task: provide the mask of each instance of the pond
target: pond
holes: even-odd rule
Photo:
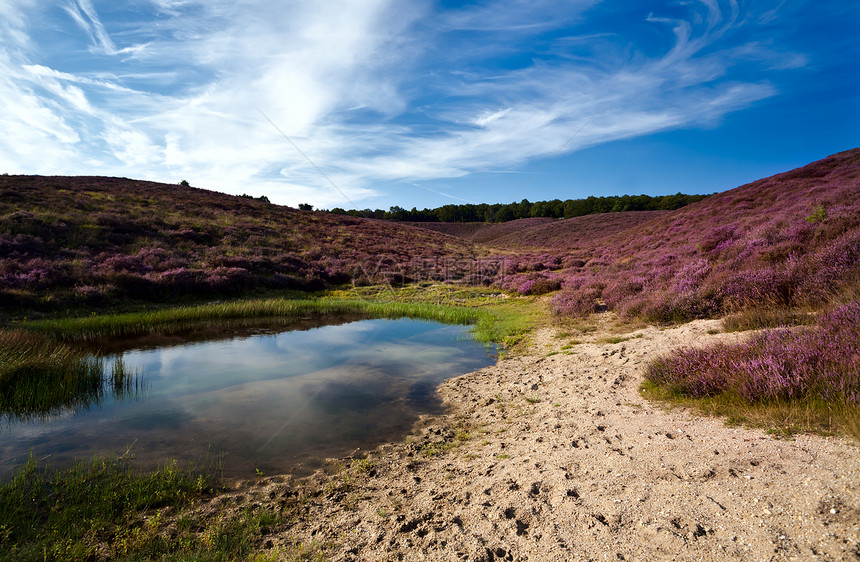
[[[0,469],[6,473],[26,460],[29,453],[58,467],[101,454],[126,455],[134,466],[151,470],[167,459],[193,463],[217,457],[222,463],[225,477],[250,477],[258,470],[267,475],[291,470],[303,474],[323,464],[325,458],[343,456],[358,448],[367,449],[387,441],[402,439],[420,415],[442,412],[435,388],[443,380],[489,365],[494,361],[485,347],[467,338],[466,327],[400,318],[396,320],[363,320],[302,330],[246,335],[225,340],[176,342],[149,349],[131,349],[107,358],[108,365],[118,357],[139,376],[136,391],[104,396],[90,405],[41,420],[6,419],[0,430]]]

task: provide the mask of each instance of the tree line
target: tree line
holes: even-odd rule
[[[690,195],[678,193],[674,195],[655,196],[641,195],[631,195],[596,197],[592,196],[582,199],[555,200],[531,202],[525,198],[518,203],[500,204],[451,204],[432,209],[419,210],[414,207],[410,210],[397,206],[391,206],[389,210],[377,209],[347,210],[340,208],[333,208],[329,212],[337,214],[397,221],[424,222],[479,222],[498,223],[518,219],[533,217],[568,218],[601,213],[656,210],[674,210],[703,199],[707,195]],[[307,209],[312,206],[303,204],[299,207]]]

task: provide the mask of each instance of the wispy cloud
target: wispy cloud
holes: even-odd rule
[[[534,33],[541,30],[559,27],[579,17],[586,10],[601,0],[572,0],[560,3],[555,0],[490,0],[465,8],[448,12],[440,19],[444,26],[452,29],[474,31],[516,33]]]
[[[354,202],[378,195],[384,181],[418,182],[512,168],[536,158],[616,140],[708,123],[777,93],[771,82],[748,73],[736,76],[732,70],[739,64],[775,69],[802,65],[803,54],[732,35],[745,26],[772,24],[778,13],[749,14],[734,1],[701,0],[667,16],[657,12],[636,16],[637,27],[662,38],[664,48],[637,47],[634,38],[588,27],[589,14],[600,7],[595,0],[565,3],[512,0],[481,3],[472,8],[436,13],[428,2],[403,3],[392,0],[318,1],[282,6],[260,0],[151,0],[152,14],[143,19],[118,21],[114,12],[102,19],[91,0],[64,4],[65,20],[51,22],[69,34],[69,25],[83,30],[80,52],[96,49],[103,55],[84,71],[34,47],[37,31],[28,18],[38,10],[33,2],[0,5],[5,42],[0,43],[0,169],[10,172],[111,174],[174,181],[186,178],[194,184],[230,192],[264,194],[278,202],[344,206],[344,199],[255,109],[261,108]],[[500,63],[519,43],[540,36],[539,45],[510,63]],[[572,135],[590,118],[588,126],[571,141]]]

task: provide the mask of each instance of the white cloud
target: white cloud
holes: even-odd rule
[[[0,46],[4,46],[4,48],[14,48],[26,47],[30,45],[30,39],[25,30],[27,23],[26,12],[33,9],[36,4],[36,0],[5,0],[0,3]]]
[[[480,127],[486,127],[496,121],[500,119],[512,109],[510,107],[505,109],[493,112],[485,112],[481,115],[474,119],[474,124]]]
[[[34,2],[0,3],[0,31],[12,40],[0,41],[0,171],[37,173],[97,173],[171,181],[188,180],[194,185],[236,193],[265,194],[277,202],[347,207],[347,202],[258,111],[262,111],[354,202],[379,194],[379,182],[460,177],[476,171],[490,171],[604,142],[709,122],[776,92],[768,83],[728,79],[737,60],[789,67],[804,59],[762,44],[720,44],[742,19],[735,1],[703,0],[689,7],[688,19],[652,17],[644,25],[675,38],[662,55],[624,55],[612,35],[583,29],[583,35],[563,38],[553,60],[538,59],[509,71],[490,63],[510,50],[510,39],[553,29],[561,20],[574,30],[597,1],[558,2],[514,0],[482,3],[473,8],[434,15],[425,2],[403,3],[392,0],[325,0],[285,5],[257,0],[151,0],[158,21],[124,22],[126,47],[119,48],[90,0],[78,0],[63,7],[70,18],[54,26],[78,25],[88,39],[81,52],[94,46],[106,55],[84,72],[47,64],[28,16],[38,9]],[[446,45],[450,33],[478,35],[471,44]],[[595,60],[578,52],[585,44],[608,56]]]
[[[77,4],[70,4],[64,7],[66,11],[83,30],[89,34],[91,38],[106,54],[113,55],[118,53],[116,46],[110,37],[95,8],[90,0],[77,0]]]
[[[448,27],[461,30],[489,31],[512,33],[521,32],[528,33],[558,26],[578,17],[586,10],[601,0],[569,0],[561,3],[554,0],[492,0],[445,14],[443,24]]]

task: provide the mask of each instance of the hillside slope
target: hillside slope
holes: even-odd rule
[[[643,313],[649,318],[661,320],[708,316],[750,306],[793,305],[819,306],[841,292],[849,292],[848,298],[856,298],[860,281],[860,149],[850,149],[809,165],[729,190],[601,240],[587,255],[582,267],[563,272],[564,292],[555,299],[556,309],[562,313],[581,313],[595,308],[600,298],[610,307],[631,315]]]
[[[117,178],[72,177],[0,176],[0,302],[15,304],[61,298],[71,303],[96,303],[107,299],[124,298],[161,299],[191,293],[199,296],[236,294],[257,288],[320,289],[328,284],[355,281],[363,283],[407,278],[412,270],[420,270],[424,277],[453,278],[467,274],[476,255],[473,244],[438,233],[387,222],[292,209],[244,197],[233,196],[200,189]]]
[[[593,247],[599,240],[625,231],[664,215],[672,213],[672,211],[638,211],[634,212],[626,212],[604,213],[531,224],[524,228],[499,229],[485,241],[487,245],[498,248],[529,250],[560,250],[569,252]],[[504,226],[511,223],[505,223],[498,226]],[[476,238],[475,242],[482,241]]]
[[[513,220],[501,223],[445,223],[441,222],[419,223],[412,222],[401,223],[450,235],[471,242],[502,250],[543,251],[562,251],[566,252],[593,247],[598,240],[618,233],[672,212],[673,211],[636,211],[593,214],[567,219],[556,219],[540,217]]]
[[[534,226],[555,222],[552,218],[537,217],[539,218],[531,218],[517,219],[501,223],[473,222],[407,222],[401,223],[443,233],[473,242],[486,244],[499,237],[508,234],[513,231],[521,231]]]
[[[319,289],[331,284],[421,280],[490,284],[529,295],[563,289],[553,300],[559,315],[581,314],[608,307],[624,314],[664,320],[712,316],[751,306],[819,306],[834,298],[856,299],[860,288],[860,149],[852,149],[789,172],[762,179],[676,210],[592,215],[563,220],[527,219],[492,225],[444,225],[420,226],[292,209],[251,199],[185,187],[117,178],[0,176],[0,304],[21,308],[87,306],[126,299],[169,300],[186,294],[204,298],[242,294],[258,289]]]

